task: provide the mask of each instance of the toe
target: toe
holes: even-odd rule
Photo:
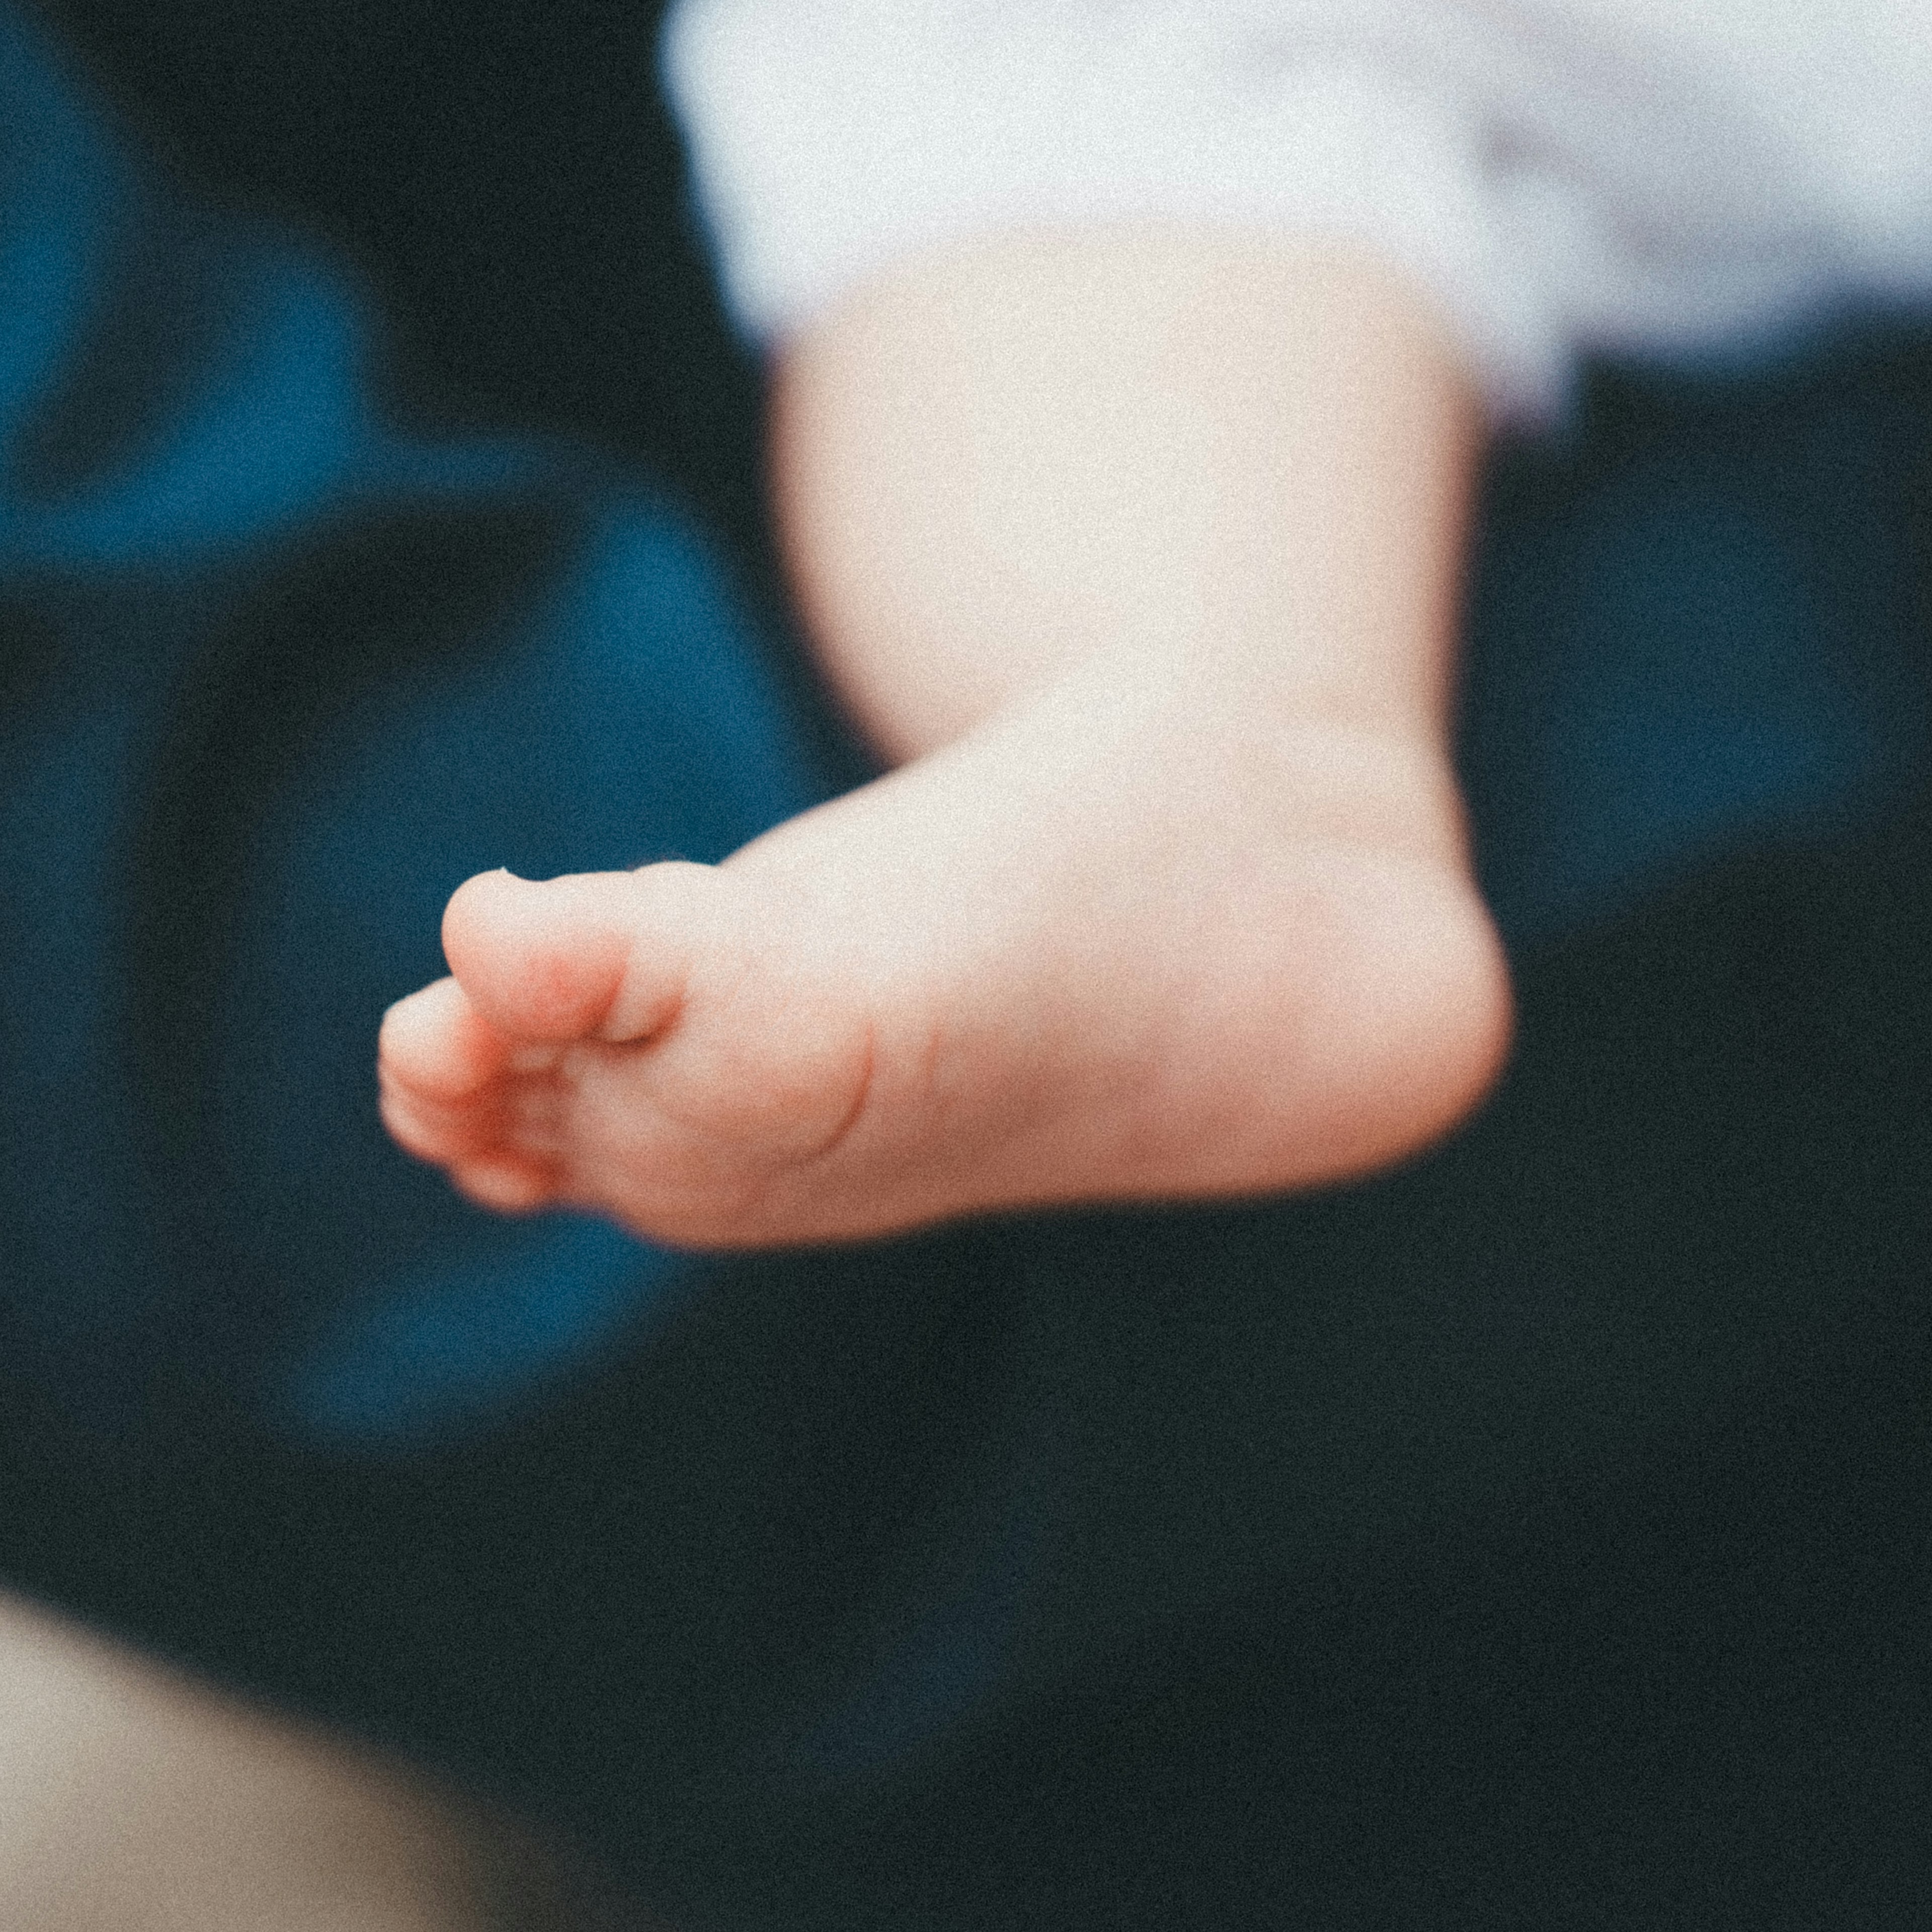
[[[454,974],[478,1010],[500,1034],[524,1041],[560,1042],[592,1038],[634,1040],[661,1028],[674,1014],[682,997],[691,908],[706,898],[711,868],[667,864],[632,873],[578,874],[544,882],[524,881],[502,871],[472,878],[454,894],[444,916],[443,944]]]
[[[379,1110],[382,1124],[391,1136],[404,1150],[419,1160],[439,1162],[458,1151],[452,1124],[441,1110],[429,1108],[406,1090],[386,1080],[380,1088]]]
[[[482,1018],[463,988],[454,978],[445,978],[394,1004],[383,1016],[378,1041],[379,1069],[383,1083],[424,1100],[446,1105],[460,1103],[478,1094],[503,1072],[511,1052],[509,1043]]]
[[[498,1155],[459,1162],[450,1168],[450,1179],[460,1192],[475,1204],[500,1214],[527,1214],[550,1204],[557,1197],[554,1178],[544,1164],[510,1156]]]
[[[444,1166],[465,1159],[486,1156],[507,1146],[526,1152],[514,1131],[509,1095],[494,1088],[467,1102],[446,1103],[385,1078],[379,1087],[379,1111],[383,1125],[398,1144],[416,1158]]]

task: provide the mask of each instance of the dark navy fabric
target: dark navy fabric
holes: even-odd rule
[[[575,1218],[494,1221],[390,1149],[374,1120],[370,1057],[383,1004],[436,973],[440,908],[462,877],[717,857],[837,782],[790,668],[701,533],[658,491],[560,447],[406,434],[375,404],[368,318],[340,273],[274,232],[202,214],[137,164],[48,48],[0,3],[0,1574],[203,1670],[392,1744],[578,1836],[675,1922],[748,1927],[1912,1925],[1932,1892],[1932,1228],[1924,484],[1932,422],[1912,345],[1876,341],[1757,382],[1694,390],[1604,378],[1570,442],[1498,464],[1474,574],[1464,752],[1485,879],[1519,956],[1523,1037],[1502,1094],[1448,1149],[1370,1186],[1238,1210],[1040,1216],[844,1251],[697,1262]]]
[[[1919,783],[1932,748],[1932,655],[1925,650],[1924,529],[1932,404],[1922,352],[1881,338],[1847,344],[1835,357],[1731,384],[1598,380],[1578,428],[1562,445],[1510,453],[1493,472],[1470,594],[1463,760],[1484,886],[1506,934],[1520,946],[1625,909],[1701,863],[1770,834],[1847,828],[1881,817]]]

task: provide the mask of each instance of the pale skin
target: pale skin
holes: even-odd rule
[[[775,829],[714,868],[675,863],[534,884],[488,873],[456,892],[442,928],[452,974],[392,1008],[380,1038],[383,1118],[400,1142],[490,1208],[590,1207],[670,1244],[724,1250],[868,1237],[982,1212],[1065,1203],[1244,1197],[1340,1180],[1387,1166],[1441,1136],[1478,1104],[1505,1056],[1511,1010],[1503,957],[1474,884],[1448,748],[1458,578],[1480,428],[1468,386],[1442,325],[1400,278],[1340,251],[1257,236],[1143,228],[997,238],[942,250],[853,295],[783,354],[774,380],[772,483],[800,605],[830,683],[894,770],[880,781]]]

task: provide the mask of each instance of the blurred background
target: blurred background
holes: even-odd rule
[[[651,464],[747,552],[758,551],[755,372],[723,319],[686,201],[679,141],[655,83],[660,0],[32,0],[33,8],[79,53],[148,150],[218,205],[292,221],[359,270],[387,321],[399,403],[445,425],[559,430]]]

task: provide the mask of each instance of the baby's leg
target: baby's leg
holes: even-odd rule
[[[1440,1133],[1474,1102],[1499,1064],[1509,1005],[1498,950],[1470,878],[1446,746],[1447,656],[1471,438],[1461,390],[1426,318],[1376,274],[1269,246],[1144,234],[1004,245],[946,257],[836,316],[794,356],[780,392],[779,483],[803,598],[832,676],[901,770],[770,833],[716,869],[678,866],[534,884],[488,874],[457,895],[444,928],[453,975],[392,1011],[382,1040],[386,1118],[400,1139],[493,1205],[587,1202],[660,1238],[708,1246],[865,1234],[976,1210],[1064,1200],[1212,1196],[1307,1184],[1371,1168]]]

